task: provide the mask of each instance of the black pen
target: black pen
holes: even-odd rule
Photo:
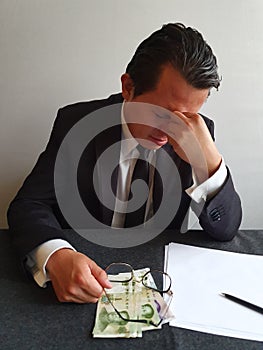
[[[257,305],[253,304],[249,302],[236,297],[225,293],[220,293],[220,295],[226,298],[243,306],[260,313],[263,314],[263,308]]]

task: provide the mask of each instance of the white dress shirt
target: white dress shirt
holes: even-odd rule
[[[119,203],[118,199],[125,202],[128,200],[132,175],[139,154],[137,148],[138,142],[133,138],[125,121],[122,108],[121,118],[122,124],[122,136],[117,187],[115,210],[113,215],[112,224],[112,228],[120,228],[124,226],[125,218],[125,213],[120,213],[125,210],[118,210]],[[65,240],[59,239],[52,239],[40,245],[27,255],[27,266],[31,271],[35,280],[39,286],[44,287],[46,286],[46,282],[50,280],[47,272],[45,268],[48,260],[53,253],[60,249],[67,248],[74,250],[76,249]],[[208,179],[204,183],[198,184],[193,173],[193,185],[185,191],[194,201],[198,203],[206,199],[215,195],[223,185],[227,176],[227,171],[223,158],[219,169]],[[149,196],[146,207],[146,216],[150,213],[151,209],[153,188],[153,182],[154,174],[150,173]],[[151,151],[149,154],[149,160],[154,166],[155,162],[155,151]]]
[[[139,156],[139,152],[137,148],[138,144],[137,140],[133,138],[127,125],[125,121],[122,107],[121,119],[122,123],[122,137],[120,153],[118,179],[117,183],[116,196],[115,208],[114,212],[111,226],[114,228],[123,228],[125,222],[127,205],[131,184],[132,177],[137,160]],[[155,150],[149,150],[146,160],[154,166],[149,168],[149,193],[146,205],[145,216],[145,223],[148,217],[152,215],[152,202],[153,190],[154,172],[154,168],[156,160]]]

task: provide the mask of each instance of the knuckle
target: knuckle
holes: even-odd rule
[[[194,119],[197,124],[204,124],[205,123],[203,118],[198,114],[196,114]]]
[[[107,278],[107,274],[102,268],[99,272],[99,274],[98,274],[100,278]]]
[[[62,293],[59,295],[57,295],[57,297],[60,303],[61,302],[69,302],[70,300],[69,294],[68,296],[66,293]]]
[[[62,295],[57,295],[57,298],[59,302],[64,302],[64,299]]]
[[[76,295],[77,290],[75,286],[73,284],[69,284],[66,288],[64,293],[63,296],[63,297],[67,299],[72,296]]]
[[[72,301],[72,297],[70,295],[66,294],[63,296],[63,302],[71,302]]]
[[[82,286],[84,286],[86,283],[86,281],[82,273],[81,272],[77,272],[79,273],[76,273],[74,277],[74,281],[77,285]]]

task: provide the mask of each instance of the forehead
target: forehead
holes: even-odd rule
[[[209,89],[198,89],[192,86],[184,79],[182,75],[169,64],[163,67],[155,92],[158,97],[162,100],[165,105],[164,107],[170,110],[180,110],[185,109],[185,111],[196,112],[200,108],[207,98],[209,93]]]
[[[173,68],[170,64],[166,64],[163,68],[161,73],[157,84],[154,90],[144,93],[136,97],[134,101],[140,102],[144,102],[152,104],[163,107],[171,111],[189,112],[196,113],[198,112],[206,100],[209,93],[209,89],[198,89],[194,87],[187,83],[187,82],[178,71]]]

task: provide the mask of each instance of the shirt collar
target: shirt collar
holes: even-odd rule
[[[127,156],[129,154],[138,146],[138,142],[136,140],[132,135],[126,122],[124,114],[124,107],[125,101],[123,101],[121,110],[121,114],[122,132],[122,141],[125,141],[121,143],[121,152],[123,157]]]

